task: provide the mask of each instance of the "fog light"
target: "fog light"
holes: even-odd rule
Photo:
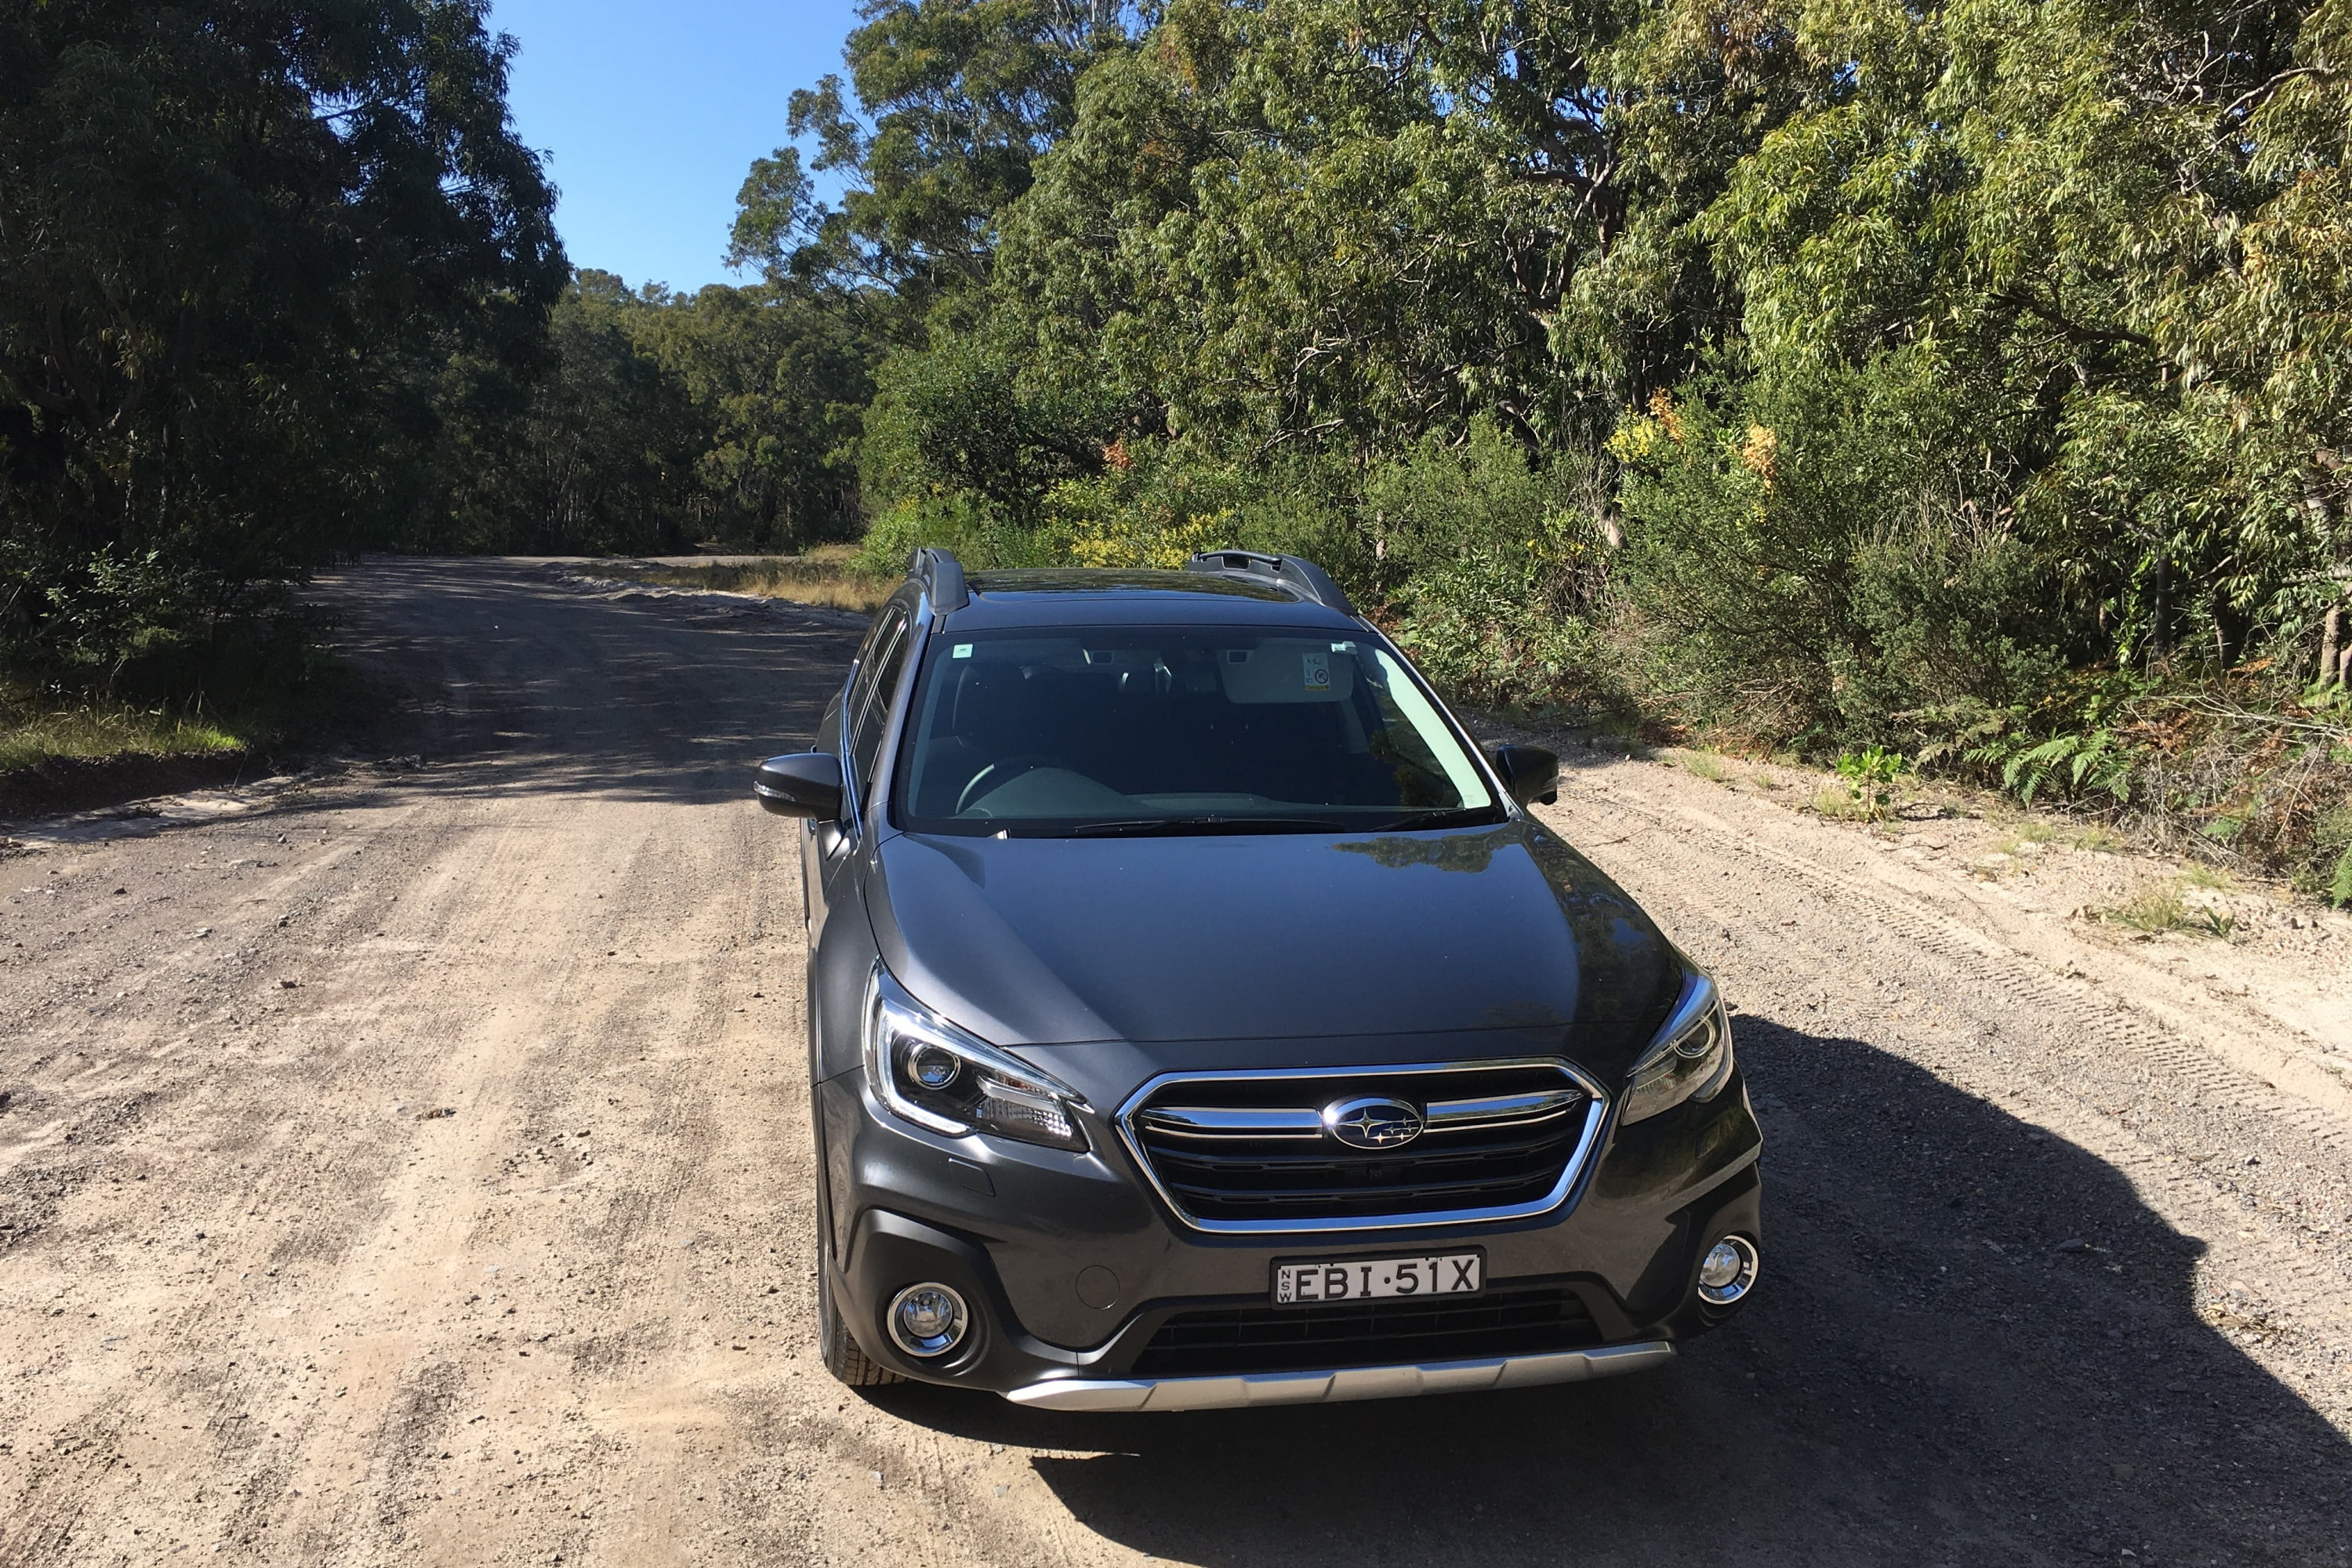
[[[1753,1243],[1740,1236],[1728,1236],[1715,1243],[1704,1258],[1698,1274],[1698,1294],[1708,1303],[1719,1306],[1729,1305],[1742,1299],[1752,1288],[1759,1270],[1759,1254]]]
[[[924,1283],[905,1288],[894,1298],[887,1314],[887,1328],[895,1342],[910,1355],[929,1359],[947,1353],[961,1342],[970,1327],[966,1303],[957,1291],[942,1283]]]

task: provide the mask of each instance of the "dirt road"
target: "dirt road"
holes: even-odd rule
[[[0,1563],[2337,1563],[2352,1560],[2352,1122],[2341,1099],[2352,926],[2247,913],[2231,944],[2178,935],[2133,945],[2067,919],[2053,888],[2132,870],[2113,857],[1987,876],[1943,823],[1874,834],[1661,764],[1574,752],[1557,821],[1723,976],[1769,1142],[1766,1275],[1753,1310],[1655,1375],[1505,1395],[1183,1417],[1054,1417],[937,1390],[856,1397],[829,1382],[814,1354],[797,892],[783,830],[745,798],[747,762],[803,741],[855,639],[844,625],[748,604],[593,592],[517,563],[384,563],[333,582],[358,658],[409,694],[417,761],[357,764],[232,813],[140,836],[59,841],[0,860]]]

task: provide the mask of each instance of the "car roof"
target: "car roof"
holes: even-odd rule
[[[951,629],[1021,628],[1052,626],[1153,625],[1242,625],[1354,629],[1359,623],[1278,582],[1258,577],[1188,571],[1048,569],[975,572],[967,577],[969,602],[946,616]]]

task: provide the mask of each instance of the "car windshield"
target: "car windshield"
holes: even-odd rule
[[[1475,763],[1400,660],[1372,640],[1260,628],[1121,626],[950,635],[926,659],[898,763],[894,811],[900,826],[925,832],[1065,836],[1364,830],[1494,822],[1503,814]]]

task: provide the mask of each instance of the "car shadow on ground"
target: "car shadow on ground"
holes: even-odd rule
[[[1751,1016],[1739,1023],[1742,1053],[1768,1132],[1765,1274],[1751,1310],[1663,1371],[1612,1382],[1486,1396],[1191,1415],[1084,1417],[1023,1411],[992,1397],[921,1387],[884,1391],[875,1403],[914,1424],[1030,1450],[1035,1473],[1090,1531],[1139,1552],[1199,1563],[2344,1563],[2352,1444],[2226,1335],[2268,1332],[2259,1300],[2197,1297],[2199,1247],[2144,1207],[2123,1173],[1862,1039],[1822,1037]],[[475,563],[374,563],[335,585],[357,660],[395,673],[415,703],[429,765],[385,791],[562,792],[748,810],[749,770],[759,756],[802,745],[846,668],[857,631],[761,609],[586,598],[541,569]]]
[[[1767,1129],[1766,1267],[1749,1310],[1661,1371],[1606,1382],[1491,1395],[1185,1415],[1085,1416],[1024,1411],[994,1398],[919,1386],[879,1391],[874,1403],[911,1423],[1034,1451],[1034,1471],[1088,1530],[1154,1557],[1192,1563],[2334,1563],[2347,1560],[2352,1444],[2225,1335],[2261,1323],[2262,1304],[2230,1293],[2200,1297],[2194,1269],[2204,1248],[2149,1212],[2119,1171],[1864,1041],[1819,1036],[1749,1016],[1738,1027],[1750,1087]]]

